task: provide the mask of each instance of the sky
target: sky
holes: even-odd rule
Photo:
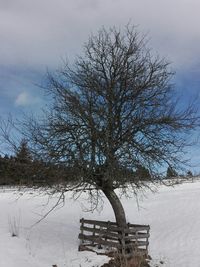
[[[38,86],[44,79],[47,68],[51,70],[57,69],[61,64],[63,58],[67,58],[71,61],[79,54],[81,54],[83,44],[91,33],[96,33],[101,26],[107,27],[115,25],[122,28],[129,22],[137,26],[139,31],[148,35],[150,48],[161,56],[167,58],[171,63],[172,68],[176,71],[175,82],[177,90],[183,97],[183,103],[192,98],[196,98],[199,102],[200,68],[200,15],[199,17],[200,4],[200,0],[33,0],[0,0],[0,114],[1,117],[6,117],[8,113],[18,116],[23,112],[27,112],[32,111],[37,113],[45,104],[44,91]],[[196,156],[200,161],[200,154]]]

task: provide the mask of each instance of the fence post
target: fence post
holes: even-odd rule
[[[148,244],[149,246],[148,241],[149,237],[150,225],[147,230],[147,234],[146,243],[146,252],[148,256]]]
[[[81,233],[83,236],[84,232],[83,228],[84,226],[84,218],[82,218],[81,221],[81,227],[82,225],[81,229]],[[84,239],[82,239],[81,241],[82,245],[84,243]]]
[[[107,238],[109,234],[110,225],[110,221],[108,221],[107,224],[106,234],[105,241],[107,241]]]
[[[84,243],[83,232],[85,231],[83,230],[84,224],[84,218],[82,218],[81,220],[80,218],[81,228],[81,232],[82,238],[80,240],[80,244],[78,250],[81,251],[82,249],[82,247]]]
[[[93,238],[95,238],[95,234],[96,224],[94,222],[93,229],[93,235],[92,233]],[[92,242],[92,245],[94,245],[94,239]]]
[[[125,243],[126,245],[125,240],[125,234],[123,229],[122,228],[121,235],[121,248],[122,256],[126,257],[125,256],[126,252]]]
[[[102,231],[102,227],[100,227],[99,237],[99,241],[101,240],[102,236],[102,232],[100,231]],[[100,242],[99,243],[98,245],[98,249],[102,249],[102,246]]]

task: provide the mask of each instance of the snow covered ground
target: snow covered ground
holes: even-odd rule
[[[108,261],[107,256],[98,256],[94,253],[90,252],[77,252],[78,245],[79,221],[81,217],[105,220],[114,220],[114,215],[109,204],[105,199],[104,208],[101,212],[85,213],[82,209],[82,204],[88,205],[84,199],[74,201],[67,197],[66,202],[64,207],[53,212],[46,218],[39,223],[36,223],[48,210],[57,199],[52,199],[47,206],[47,196],[40,196],[32,192],[27,193],[18,198],[20,196],[11,190],[2,190],[0,192],[0,267],[52,267],[53,263],[60,267],[97,267]],[[153,259],[152,267],[161,261],[165,262],[159,266],[170,267],[200,267],[200,180],[193,183],[186,183],[172,188],[161,186],[156,194],[149,192],[139,195],[139,210],[135,199],[122,199],[127,215],[127,219],[132,223],[150,224],[151,228],[150,233],[150,254]],[[13,232],[18,232],[18,237],[12,237]]]

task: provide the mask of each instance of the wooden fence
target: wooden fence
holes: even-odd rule
[[[127,223],[127,229],[123,229],[117,226],[115,222],[106,221],[86,220],[82,218],[80,221],[81,225],[80,228],[81,232],[79,235],[80,243],[79,250],[84,250],[89,247],[93,247],[97,246],[100,249],[103,245],[111,251],[116,252],[116,251],[121,253],[127,258],[132,256],[136,256],[140,255],[144,257],[148,255],[149,235],[150,225],[139,225]]]

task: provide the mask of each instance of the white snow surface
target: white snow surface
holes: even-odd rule
[[[60,267],[98,267],[109,261],[108,257],[97,254],[93,252],[78,252],[79,219],[83,217],[88,219],[107,220],[114,221],[114,215],[110,205],[105,198],[102,212],[96,211],[92,213],[87,213],[82,210],[82,205],[88,206],[86,200],[82,197],[75,201],[68,196],[66,196],[65,206],[52,212],[45,218],[41,222],[37,223],[41,216],[47,213],[48,211],[56,201],[56,198],[51,199],[49,204],[47,196],[37,194],[36,192],[30,191],[19,197],[19,193],[9,189],[0,189],[0,267],[52,267],[53,263]],[[135,198],[129,199],[121,198],[127,215],[127,220],[132,223],[143,224],[149,224],[151,228],[150,231],[150,242],[149,253],[152,258],[151,266],[178,267],[200,267],[200,180],[192,183],[186,183],[172,187],[159,186],[157,193],[147,192],[138,196],[139,208]],[[18,237],[12,237],[13,232],[18,232]]]

